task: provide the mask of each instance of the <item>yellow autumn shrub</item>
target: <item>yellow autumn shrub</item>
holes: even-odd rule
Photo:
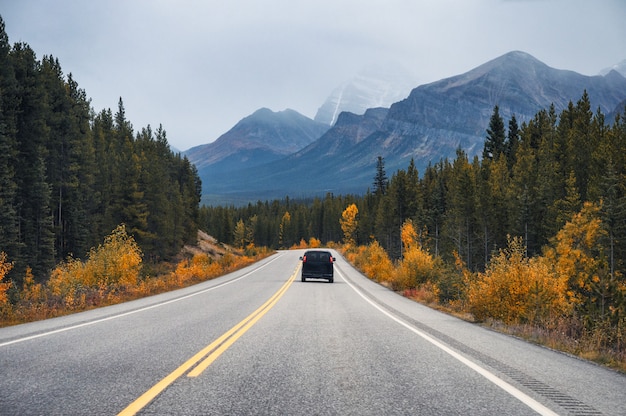
[[[321,247],[321,241],[318,239],[314,237],[311,237],[309,240],[309,244],[308,244],[310,248],[317,248]]]
[[[128,235],[124,225],[119,225],[111,234],[105,238],[104,244],[95,249],[91,249],[88,260],[85,264],[85,279],[95,286],[107,286],[128,287],[136,285],[141,267],[142,259],[142,252],[132,236]]]
[[[478,273],[474,281],[468,286],[468,303],[470,311],[476,319],[494,318],[508,324],[517,323],[540,322],[563,313],[568,307],[566,296],[566,282],[554,273],[550,264],[543,257],[531,258],[525,257],[525,252],[521,239],[516,238],[509,241],[509,245],[492,258],[484,273]]]
[[[391,281],[393,290],[403,290],[416,288],[430,280],[433,276],[435,265],[434,259],[420,243],[418,234],[414,227],[411,219],[405,221],[401,228],[401,237],[403,248],[402,258],[395,269]]]
[[[296,244],[294,243],[290,248],[290,250],[301,249],[306,249],[308,246],[306,240],[305,241],[302,237],[299,242]]]
[[[223,271],[223,266],[218,262],[214,260],[208,255],[204,253],[196,253],[191,259],[182,261],[178,264],[176,269],[173,273],[172,280],[176,280],[177,286],[183,286],[187,283],[193,281],[197,281],[217,276]]]
[[[356,242],[356,233],[358,226],[358,219],[357,221],[358,210],[357,205],[353,203],[344,210],[340,219],[340,225],[342,230],[344,234],[344,243],[349,246],[354,246]]]
[[[360,267],[364,274],[370,278],[377,281],[388,282],[392,277],[394,270],[393,264],[389,258],[386,252],[383,248],[377,241],[374,241],[364,249],[364,253]]]
[[[604,237],[606,231],[602,228],[599,216],[599,207],[594,204],[587,202],[579,213],[574,214],[571,220],[567,222],[557,235],[555,241],[555,247],[546,251],[546,257],[555,264],[555,270],[559,278],[567,282],[568,286],[568,296],[573,303],[579,305],[589,301],[589,294],[594,292],[594,287],[601,279],[601,275],[606,266],[606,260],[600,251],[599,240]]]
[[[10,288],[12,282],[3,282],[4,279],[13,267],[13,263],[9,262],[7,258],[7,254],[4,252],[0,252],[0,308],[7,306],[9,302],[7,292]]]
[[[415,288],[429,281],[433,275],[435,267],[435,263],[433,257],[425,250],[417,246],[413,245],[404,250],[403,257],[393,275],[394,290],[402,290],[410,288]]]
[[[110,235],[106,237],[104,243],[96,248],[92,248],[85,262],[71,258],[59,265],[52,271],[48,284],[48,288],[51,294],[62,298],[68,307],[77,307],[84,306],[87,296],[101,296],[117,290],[135,287],[138,281],[142,260],[142,253],[134,238],[126,233],[124,225],[119,225]]]
[[[42,283],[36,283],[30,267],[27,267],[26,273],[24,279],[23,286],[20,297],[21,297],[22,301],[26,302],[30,304],[35,304],[41,302],[45,297],[45,292]]]

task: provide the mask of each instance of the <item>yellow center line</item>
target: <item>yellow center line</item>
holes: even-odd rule
[[[272,308],[282,296],[293,282],[301,266],[298,267],[283,286],[267,301],[256,310],[206,347],[200,351],[167,376],[160,381],[138,398],[118,414],[118,416],[124,416],[135,415],[175,381],[182,376],[199,362],[204,359],[196,368],[189,372],[188,377],[197,377],[226,350]]]

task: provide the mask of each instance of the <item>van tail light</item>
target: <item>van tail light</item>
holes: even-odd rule
[[[304,256],[303,257],[303,261],[302,259],[303,263],[306,263],[307,259],[306,255]]]
[[[331,256],[329,257],[330,263],[333,263],[333,257]]]

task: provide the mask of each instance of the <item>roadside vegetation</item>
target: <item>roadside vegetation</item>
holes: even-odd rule
[[[588,205],[560,231],[553,247],[547,247],[544,255],[527,258],[521,238],[511,238],[506,246],[493,256],[484,272],[471,272],[458,257],[453,266],[444,264],[440,258],[434,258],[420,242],[410,220],[402,226],[404,253],[403,258],[392,261],[384,249],[375,241],[366,246],[344,245],[343,255],[368,277],[416,301],[457,316],[540,344],[598,362],[626,373],[626,351],[624,347],[626,322],[617,308],[624,307],[602,296],[611,296],[610,285],[615,283],[593,272],[597,265],[590,252],[597,243],[598,222],[593,220],[594,206]],[[623,285],[617,290],[622,297],[626,290]]]
[[[157,265],[144,263],[142,257],[142,251],[132,236],[128,234],[124,225],[120,225],[96,248],[92,248],[85,260],[70,258],[56,266],[45,283],[37,283],[28,268],[21,287],[13,287],[11,282],[0,284],[0,327],[53,317],[118,303],[185,287],[229,273],[253,263],[271,254],[271,250],[249,246],[244,249],[237,249],[220,244],[205,234],[199,231],[197,244],[185,247],[176,262],[161,263]],[[0,280],[12,267],[5,254],[0,252]]]

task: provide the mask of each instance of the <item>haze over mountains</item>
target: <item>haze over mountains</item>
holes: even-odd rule
[[[553,104],[559,113],[570,101],[575,102],[587,91],[594,111],[599,107],[605,115],[622,111],[626,93],[626,78],[618,72],[619,65],[604,75],[586,76],[570,71],[551,68],[528,54],[516,51],[496,58],[466,73],[414,88],[406,98],[393,104],[388,108],[371,108],[361,115],[346,112],[340,113],[332,128],[288,110],[280,113],[262,110],[262,122],[257,127],[254,115],[246,118],[217,141],[185,152],[198,168],[203,184],[203,204],[238,204],[285,197],[309,197],[332,192],[336,194],[354,193],[363,194],[371,185],[378,155],[384,157],[386,169],[389,176],[399,169],[405,169],[413,158],[421,175],[427,166],[444,158],[454,158],[457,149],[462,148],[472,157],[482,151],[486,131],[494,106],[498,105],[505,124],[513,113],[520,124]],[[289,114],[290,131],[295,133],[295,137],[274,133],[283,130],[284,113]],[[271,129],[262,126],[275,126]]]
[[[406,70],[398,66],[387,66],[383,67],[379,66],[371,66],[361,71],[351,80],[343,83],[333,91],[316,113],[314,120],[329,125],[335,124],[341,112],[346,111],[360,115],[364,114],[367,109],[379,107],[388,107],[392,104],[405,98],[416,85],[415,77]]]

